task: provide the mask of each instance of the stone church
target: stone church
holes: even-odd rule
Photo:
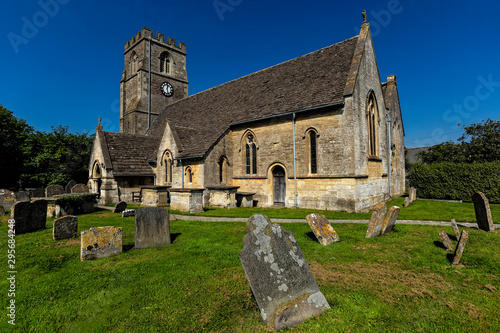
[[[279,206],[336,210],[355,212],[367,209],[393,196],[404,194],[404,131],[395,75],[388,76],[386,82],[381,82],[369,25],[364,19],[359,35],[319,50],[189,96],[186,66],[186,45],[144,28],[126,43],[124,54],[125,64],[121,82],[120,133],[106,132],[98,121],[89,167],[89,186],[92,192],[99,193],[101,202],[136,201],[143,205],[160,206],[170,204],[173,209],[200,211],[202,206],[230,207],[241,206]]]

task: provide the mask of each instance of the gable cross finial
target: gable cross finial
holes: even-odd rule
[[[101,117],[99,117],[98,120],[98,124],[101,125]]]
[[[363,10],[362,14],[363,18],[363,24],[367,23],[366,22],[366,10]]]

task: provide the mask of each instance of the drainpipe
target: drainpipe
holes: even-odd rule
[[[391,142],[391,120],[392,120],[388,114],[386,114],[386,116],[388,127],[388,179],[389,193],[389,197],[392,197],[391,184],[391,152],[392,154],[391,147],[392,143]]]
[[[151,120],[151,39],[149,39],[149,76],[148,95],[148,129],[150,128]]]
[[[296,209],[298,205],[297,203],[297,199],[298,195],[297,190],[297,184],[296,165],[296,147],[295,128],[295,112],[291,115],[293,115],[292,119],[293,131],[293,161],[294,181],[294,206]]]
[[[181,166],[181,188],[184,188],[184,174],[183,163],[182,159],[180,160]]]

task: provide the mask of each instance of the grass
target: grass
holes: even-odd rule
[[[121,217],[108,211],[79,216],[79,231],[93,227],[110,225],[123,227],[125,252],[109,258],[83,262],[79,259],[79,240],[52,241],[52,219],[48,219],[47,229],[34,233],[16,236],[16,330],[22,332],[266,332],[266,328],[260,316],[238,256],[246,230],[243,222],[171,221],[172,244],[166,247],[134,250],[134,219]],[[338,224],[334,226],[342,241],[325,247],[312,239],[310,227],[304,223],[282,224],[285,229],[293,232],[322,291],[332,308],[324,314],[287,331],[296,332],[385,332],[392,331],[419,332],[500,332],[500,321],[498,317],[500,280],[500,234],[468,229],[470,237],[459,267],[450,266],[450,253],[441,247],[438,234],[442,227],[397,225],[394,234],[373,239],[364,238],[367,224]],[[0,331],[11,330],[5,314],[8,298],[3,296]],[[7,216],[3,216],[0,225],[0,234],[7,235]],[[7,253],[7,237],[0,237],[0,252]],[[6,295],[8,287],[6,279],[1,279],[0,287]],[[454,234],[449,226],[448,234]]]

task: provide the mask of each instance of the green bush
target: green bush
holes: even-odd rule
[[[408,175],[408,179],[411,186],[416,188],[418,197],[425,198],[439,199],[460,200],[468,202],[472,202],[472,196],[476,191],[480,191],[488,198],[489,202],[496,203],[500,203],[500,162],[476,163],[460,163],[440,162],[442,163],[424,164],[419,164],[415,165]]]
[[[94,211],[93,207],[96,202],[97,198],[97,194],[92,194],[68,195],[66,195],[58,199],[56,203],[58,205],[67,213],[71,215],[78,214],[82,214],[92,212]]]

